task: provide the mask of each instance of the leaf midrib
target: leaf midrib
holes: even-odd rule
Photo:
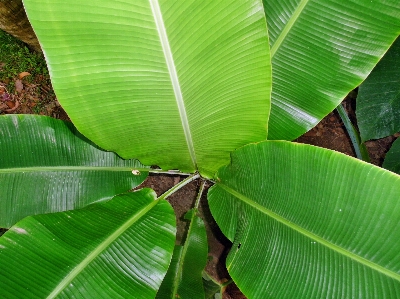
[[[302,0],[288,21],[276,40],[274,44],[271,48],[270,54],[272,59],[274,55],[277,51],[281,45],[299,17],[307,4],[310,0]]]
[[[151,170],[150,168],[141,168],[122,166],[124,167],[118,167],[96,166],[34,166],[32,167],[26,167],[6,168],[0,169],[0,174],[8,173],[19,173],[42,172],[46,171],[50,172],[61,171],[103,171],[119,172],[124,171],[130,172],[133,170],[135,170],[147,172]]]
[[[180,85],[179,80],[174,61],[168,38],[164,22],[162,17],[162,13],[159,5],[158,0],[149,0],[155,22],[159,36],[165,58],[174,92],[177,105],[179,112],[182,125],[186,141],[191,159],[194,169],[197,169],[197,164],[193,141],[189,124],[186,110]]]
[[[113,242],[122,234],[132,225],[151,210],[160,201],[157,199],[151,202],[136,213],[124,223],[117,229],[107,238],[101,243],[83,260],[69,272],[59,284],[54,288],[53,292],[48,295],[47,299],[51,299],[57,297],[71,282],[77,276],[97,257]]]
[[[270,217],[279,222],[305,236],[335,251],[360,263],[361,264],[371,268],[387,276],[400,281],[400,275],[385,268],[364,258],[321,237],[316,235],[309,231],[279,215],[272,211],[257,203],[251,199],[231,188],[221,183],[218,183],[217,186],[219,186],[226,191],[240,200]]]

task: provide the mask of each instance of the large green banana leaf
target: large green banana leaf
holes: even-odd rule
[[[400,1],[396,0],[374,1],[364,0],[264,0],[270,38],[273,75],[272,103],[268,139],[282,139],[291,140],[296,138],[316,125],[320,120],[337,106],[347,94],[364,80],[395,39],[400,33]]]
[[[92,202],[111,198],[115,195],[129,190],[140,184],[146,178],[147,173],[141,164],[135,160],[124,160],[113,153],[102,150],[91,143],[77,131],[71,123],[53,119],[48,117],[28,115],[9,115],[0,117],[0,227],[9,227],[26,216],[37,214],[61,211],[82,207]],[[141,173],[137,176],[132,174],[132,169],[142,169]]]
[[[0,297],[9,299],[18,298],[90,298],[135,299],[154,298],[168,268],[175,242],[175,216],[172,207],[164,200],[157,200],[155,192],[150,189],[142,189],[141,191],[119,195],[108,201],[90,205],[83,209],[44,215],[30,216],[19,222],[0,238]],[[7,274],[12,270],[12,275]]]
[[[359,87],[357,98],[357,107],[356,111],[357,117],[357,123],[359,128],[362,141],[382,138],[393,134],[400,131],[400,38],[398,37],[391,47],[364,82]]]
[[[198,170],[205,176],[212,176],[219,167],[229,162],[229,151],[247,143],[266,139],[271,87],[271,71],[266,23],[261,0],[233,1],[206,1],[184,0],[175,1],[141,0],[118,1],[100,0],[25,0],[24,4],[29,18],[40,41],[49,66],[53,84],[57,97],[80,132],[103,148],[114,151],[125,158],[137,158],[144,164],[160,166],[165,169]]]
[[[203,220],[197,215],[197,209],[193,209],[185,214],[185,219],[190,220],[190,224],[184,245],[177,245],[175,248],[171,263],[165,278],[157,294],[156,299],[173,299],[177,298],[184,299],[205,299],[205,294],[202,276],[202,272],[206,265],[207,259],[208,248],[206,231]]]
[[[222,231],[234,243],[227,260],[227,268],[235,282],[248,298],[364,298],[400,298],[400,216],[400,176],[364,162],[333,151],[307,145],[278,141],[266,141],[261,143],[248,145],[234,152],[231,165],[222,168],[218,171],[216,184],[209,192],[210,209]]]

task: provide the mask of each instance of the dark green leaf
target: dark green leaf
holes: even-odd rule
[[[392,145],[390,149],[387,153],[384,161],[382,167],[398,174],[400,174],[400,138],[398,138]]]
[[[100,149],[89,141],[78,132],[71,123],[53,119],[48,117],[29,115],[9,115],[0,117],[0,151],[1,155],[0,164],[0,227],[9,227],[24,217],[30,215],[68,210],[82,207],[95,201],[108,199],[119,193],[125,192],[139,185],[147,176],[146,168],[135,160],[123,160],[115,154]],[[131,173],[132,169],[142,169],[141,175],[135,175]]]
[[[173,299],[177,298],[186,299],[190,299],[194,298],[198,299],[205,298],[202,276],[202,272],[206,264],[208,250],[207,237],[203,221],[197,214],[197,210],[193,209],[186,214],[185,218],[191,220],[184,246],[176,246],[170,267],[157,295],[156,299]]]
[[[205,293],[205,298],[208,299],[222,299],[222,295],[223,289],[225,286],[218,283],[211,278],[208,274],[203,271],[203,282]]]
[[[386,54],[359,88],[357,99],[357,111],[356,109],[358,128],[359,126],[362,141],[382,138],[393,134],[400,131],[400,38],[397,39]]]
[[[137,299],[154,298],[167,270],[174,246],[175,236],[175,217],[172,207],[164,200],[157,200],[155,192],[150,189],[142,189],[141,191],[119,195],[108,201],[90,205],[82,209],[43,215],[30,216],[17,223],[0,238],[0,297],[9,299],[18,298],[84,298]]]

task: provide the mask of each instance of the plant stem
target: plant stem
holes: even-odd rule
[[[149,171],[149,173],[164,174],[176,175],[189,176],[193,174],[189,173],[185,173],[181,172],[178,170],[170,170],[166,171],[162,169],[152,169],[148,170],[142,170],[145,171]]]
[[[204,190],[206,181],[204,180],[202,180],[201,183],[200,188],[198,192],[197,198],[196,199],[194,208],[197,210],[199,206],[200,200]]]
[[[178,184],[174,186],[159,197],[158,199],[165,199],[183,187],[189,183],[195,180],[201,176],[197,173],[196,173],[194,174],[193,174],[184,180],[178,183]]]
[[[227,286],[232,283],[233,283],[233,280],[231,279],[226,282],[220,285],[221,287],[222,288]]]
[[[359,159],[368,162],[370,162],[370,160],[367,149],[364,143],[361,142],[361,139],[359,134],[351,122],[342,104],[339,104],[336,109],[344,124],[346,128],[348,134],[350,138],[357,157]]]

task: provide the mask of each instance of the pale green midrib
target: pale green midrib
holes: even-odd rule
[[[52,293],[50,293],[47,299],[55,298],[61,292],[70,284],[72,280],[80,274],[86,267],[89,264],[97,257],[114,241],[132,225],[143,216],[149,212],[160,200],[154,200],[142,209],[135,214],[118,228],[116,231],[107,238],[98,246],[80,263],[75,267],[72,270],[55,288]]]
[[[303,10],[307,4],[309,0],[302,0],[285,26],[279,35],[271,49],[271,59],[272,59],[275,53],[279,48],[295,23]]]
[[[194,147],[187,115],[182,93],[173,57],[165,27],[161,11],[158,0],[149,0],[153,15],[160,39],[171,80],[180,116],[182,125],[184,132],[189,152],[194,168],[197,169],[197,162]]]
[[[194,174],[192,174],[188,177],[171,188],[164,193],[158,198],[161,199],[165,199],[169,197],[169,196],[173,194],[177,191],[182,188],[186,185],[194,180],[195,180],[201,176],[197,173]]]
[[[129,171],[136,170],[146,172],[152,171],[150,168],[145,168],[125,167],[127,166],[119,167],[112,167],[90,166],[45,166],[43,167],[30,167],[12,168],[8,168],[0,169],[0,174],[5,173],[18,173],[22,172],[24,173],[37,172],[50,171],[48,172],[57,171],[110,171],[114,172]]]
[[[262,206],[240,193],[221,183],[217,183],[217,186],[219,186],[226,191],[244,202],[277,221],[296,231],[317,242],[331,249],[360,263],[377,271],[382,273],[387,276],[400,281],[400,275],[366,259],[351,252],[316,235],[292,222],[289,221],[281,216],[266,208]]]

